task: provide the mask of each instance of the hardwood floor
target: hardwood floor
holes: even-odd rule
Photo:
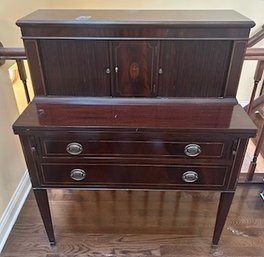
[[[125,256],[132,257],[146,256],[150,257],[159,256],[167,257],[171,256],[186,257],[194,256],[198,257],[215,256],[228,257],[245,256],[264,257],[264,203],[258,194],[263,190],[263,185],[239,185],[220,242],[220,246],[212,248],[211,243],[219,194],[215,192],[162,192],[154,191],[150,192],[136,191],[88,191],[66,190],[49,190],[50,203],[57,242],[56,246],[50,247],[40,217],[33,194],[30,194],[10,235],[1,257],[16,257],[20,256],[35,257],[55,257],[114,256],[121,257]]]

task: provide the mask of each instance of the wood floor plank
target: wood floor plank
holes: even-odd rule
[[[5,247],[0,257],[16,257],[20,256],[35,257],[82,257],[86,256],[131,257],[169,257],[173,256],[182,257],[204,257],[208,256],[213,257],[264,257],[264,203],[258,195],[264,188],[260,185],[239,185],[221,238],[219,247],[212,247],[211,243],[219,194],[214,192],[179,192],[107,191],[50,190],[49,195],[57,243],[53,248],[49,245],[33,194],[30,194],[9,237]]]

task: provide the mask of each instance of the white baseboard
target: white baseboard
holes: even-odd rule
[[[3,214],[0,218],[0,253],[1,253],[4,246],[10,233],[23,206],[26,199],[31,188],[31,184],[29,176],[27,171],[26,171],[18,185],[10,201]]]

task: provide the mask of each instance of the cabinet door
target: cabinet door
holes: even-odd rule
[[[109,96],[111,93],[111,88],[110,86],[111,80],[108,68],[110,67],[109,60],[109,46],[108,42],[100,41],[74,40],[40,40],[38,44],[40,55],[40,60],[43,72],[43,76],[46,94],[47,95],[58,95],[81,96]]]
[[[166,97],[219,97],[224,95],[224,94],[229,66],[232,50],[232,41],[200,40],[184,40],[180,41],[162,41],[161,43],[159,71],[159,86],[158,95]]]
[[[113,87],[113,96],[136,97],[147,97],[155,95],[157,67],[158,51],[159,45],[157,41],[118,41],[112,43],[113,58],[114,72],[115,73]]]

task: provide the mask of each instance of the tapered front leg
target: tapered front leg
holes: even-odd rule
[[[222,192],[220,198],[218,209],[215,226],[212,243],[213,245],[217,245],[219,241],[224,225],[232,202],[234,196],[234,192]]]
[[[54,245],[55,243],[55,238],[54,234],[53,227],[50,210],[48,199],[47,190],[45,189],[33,189],[40,213],[42,218],[47,235],[51,245]]]

